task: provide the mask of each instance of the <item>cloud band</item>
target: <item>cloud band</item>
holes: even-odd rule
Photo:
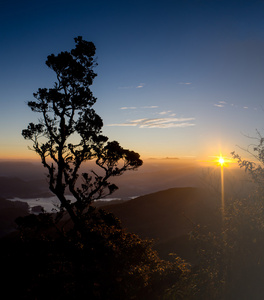
[[[109,124],[106,126],[129,126],[143,128],[182,128],[186,127],[195,126],[194,120],[196,120],[193,118],[146,118],[142,119],[132,120],[124,123],[114,124]]]

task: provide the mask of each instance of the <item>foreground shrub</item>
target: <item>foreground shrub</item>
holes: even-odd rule
[[[91,208],[89,213],[90,217],[86,222],[81,234],[72,228],[58,234],[48,226],[51,215],[45,214],[20,218],[18,222],[20,227],[20,239],[12,243],[5,243],[5,250],[2,256],[2,271],[5,275],[6,285],[9,289],[9,294],[19,295],[19,299],[79,299],[83,298],[90,299],[161,299],[171,288],[178,289],[181,295],[187,293],[186,278],[190,278],[190,266],[178,257],[172,262],[161,260],[156,252],[152,248],[152,241],[140,239],[137,235],[127,232],[121,228],[120,221],[111,214],[104,211]],[[10,289],[10,285],[15,285],[17,289]]]

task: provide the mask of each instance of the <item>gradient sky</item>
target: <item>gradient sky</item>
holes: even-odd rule
[[[0,158],[24,158],[35,157],[34,153],[27,149],[28,141],[24,141],[20,131],[39,116],[27,107],[26,102],[33,99],[32,93],[40,87],[52,87],[55,80],[54,74],[44,63],[49,54],[72,49],[74,45],[74,37],[81,35],[86,40],[92,41],[96,44],[98,58],[97,77],[91,89],[98,100],[94,108],[104,121],[104,133],[112,140],[118,140],[123,147],[139,152],[143,158],[150,157],[191,157],[198,160],[203,160],[222,151],[224,156],[235,150],[241,151],[236,146],[245,146],[252,142],[243,135],[255,135],[255,129],[263,130],[264,121],[264,1],[179,0],[148,1],[140,0],[112,1],[48,0],[44,1],[28,0],[18,1],[0,0],[0,31],[1,35],[0,60]]]

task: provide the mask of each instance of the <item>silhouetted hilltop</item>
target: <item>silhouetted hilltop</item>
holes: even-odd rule
[[[165,259],[168,253],[173,252],[190,261],[194,261],[195,257],[194,250],[189,240],[189,232],[193,230],[195,224],[206,225],[211,229],[216,229],[221,221],[221,217],[219,212],[220,200],[216,195],[214,196],[204,189],[198,188],[173,188],[149,194],[127,201],[121,201],[114,204],[98,203],[98,205],[111,212],[121,219],[123,227],[137,234],[141,237],[155,239],[155,247]],[[8,223],[14,228],[14,219],[21,215],[25,215],[28,210],[27,204],[18,202],[12,202],[2,199],[0,203],[0,216],[2,221],[0,229],[3,233],[8,231]],[[18,181],[23,186],[22,191],[25,187],[25,181]]]
[[[17,177],[26,181],[31,180],[42,179],[44,176],[45,171],[43,167],[39,161],[35,162],[27,161],[18,161],[14,160],[16,161],[0,161],[0,177]]]
[[[195,188],[173,188],[150,194],[119,204],[103,207],[110,211],[120,218],[124,227],[142,237],[153,238],[156,240],[156,247],[162,255],[171,252],[175,252],[184,258],[192,260],[194,254],[192,251],[188,236],[189,232],[194,229],[194,224],[208,225],[212,229],[218,227],[220,220],[219,207],[220,201],[203,189]]]
[[[44,179],[40,179],[29,181],[25,181],[19,178],[15,177],[0,177],[0,197],[6,198],[10,198],[19,197],[19,198],[48,197],[52,195],[49,191],[46,183]]]
[[[163,163],[158,160],[153,160],[144,162],[144,164],[138,171],[134,172],[129,172],[120,177],[113,178],[110,180],[120,188],[115,192],[114,196],[122,198],[126,197],[139,196],[149,194],[171,188],[172,187],[196,187],[200,186],[200,180],[198,170],[196,166],[192,164],[182,163],[178,162],[178,160],[170,160],[169,159],[167,163]]]
[[[15,230],[16,226],[15,221],[16,218],[20,216],[24,216],[28,214],[29,207],[28,207],[27,203],[16,201],[18,202],[12,202],[2,198],[0,198],[0,237],[2,237],[11,232]]]

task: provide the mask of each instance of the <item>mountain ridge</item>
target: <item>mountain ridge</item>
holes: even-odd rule
[[[142,238],[154,239],[154,246],[163,257],[167,258],[168,253],[175,252],[181,257],[191,261],[195,261],[195,254],[192,249],[192,246],[189,240],[189,234],[197,224],[210,227],[212,229],[217,229],[221,221],[220,210],[221,199],[216,196],[212,196],[209,191],[204,189],[191,187],[176,187],[144,195],[131,200],[118,202],[110,204],[106,203],[104,205],[100,204],[98,207],[106,210],[112,213],[121,220],[122,227],[129,231],[137,234]],[[11,225],[13,230],[15,229],[14,219],[19,216],[19,213],[26,214],[28,209],[26,202],[21,208],[21,204],[3,199],[0,199],[0,215],[3,216],[0,230],[2,234],[9,231],[8,225]],[[12,211],[14,205],[18,206]]]
[[[193,230],[196,225],[207,226],[216,231],[221,222],[220,208],[221,202],[217,196],[213,197],[211,193],[205,189],[189,187],[183,187],[181,188],[172,188],[138,197],[129,201],[118,204],[104,206],[103,208],[111,212],[121,220],[123,227],[130,231],[139,235],[140,237],[154,239],[155,244],[157,249],[162,253],[176,252],[182,257],[190,260],[194,260],[194,253],[190,250],[191,244],[189,241],[189,233]]]

